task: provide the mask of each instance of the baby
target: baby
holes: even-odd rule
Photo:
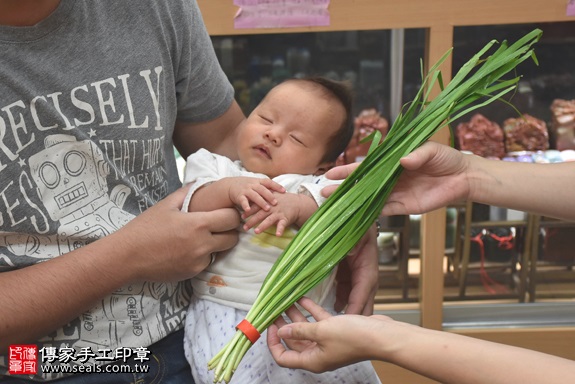
[[[331,167],[346,147],[353,133],[351,121],[351,92],[343,84],[322,78],[289,79],[274,87],[248,117],[240,123],[236,131],[237,162],[201,149],[188,158],[184,181],[190,188],[183,206],[190,211],[206,211],[227,207],[236,207],[242,211],[242,217],[245,221],[237,244],[232,250],[219,254],[212,264],[192,280],[194,296],[187,314],[185,333],[185,351],[197,384],[213,382],[213,371],[208,371],[207,363],[233,336],[237,324],[244,319],[271,267],[300,227],[324,200],[319,191],[331,182],[321,175]],[[250,349],[232,377],[231,383],[379,383],[371,363],[365,362],[322,374],[314,374],[307,371],[282,368],[275,363],[267,347],[264,334]],[[331,310],[335,301],[334,282],[335,272],[307,295]]]

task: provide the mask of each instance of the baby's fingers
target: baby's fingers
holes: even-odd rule
[[[287,225],[287,220],[285,219],[281,219],[277,222],[276,227],[276,236],[281,237],[283,234]]]
[[[242,211],[246,212],[252,210],[252,206],[249,199],[244,195],[243,195],[238,198],[239,207],[240,206],[242,210]]]
[[[270,211],[265,211],[260,209],[260,210],[255,213],[256,214],[248,215],[250,216],[243,214],[248,217],[247,218],[247,219],[242,216],[243,219],[246,220],[243,226],[244,230],[248,230],[256,226],[260,223],[267,217],[270,215]]]
[[[252,190],[246,193],[245,196],[251,203],[256,205],[267,212],[271,207],[273,205],[277,204],[277,201],[271,192],[263,186],[259,185]],[[249,210],[249,203],[247,207],[242,206],[243,211]]]
[[[242,214],[241,217],[242,220],[247,220],[249,217],[254,215],[261,211],[261,207],[251,204],[248,209],[244,209]]]
[[[264,187],[265,186],[268,190],[273,191],[280,193],[285,193],[286,189],[281,185],[274,181],[270,179],[263,179],[261,183]]]
[[[255,233],[258,234],[263,232],[267,229],[273,226],[277,223],[279,224],[281,220],[279,219],[277,214],[272,214],[268,216],[255,228]],[[282,228],[280,232],[278,235],[278,230],[276,230],[276,236],[281,236],[282,233],[283,235],[283,231],[285,228],[285,224],[283,224],[283,230]]]

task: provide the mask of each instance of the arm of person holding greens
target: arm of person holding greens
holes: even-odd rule
[[[382,215],[418,214],[428,212],[445,206],[453,202],[469,200],[475,202],[535,213],[567,220],[575,220],[575,205],[571,203],[572,198],[571,193],[575,188],[575,178],[567,177],[575,171],[575,162],[544,164],[509,162],[487,159],[474,155],[465,154],[448,146],[433,142],[428,142],[401,160],[401,164],[405,169],[382,211]],[[326,173],[327,178],[337,179],[345,178],[356,168],[358,164],[351,164],[346,166],[336,167]],[[325,188],[323,194],[329,194],[333,189]]]
[[[467,384],[540,383],[548,384],[575,382],[575,362],[570,360],[530,350],[482,340],[441,331],[432,330],[394,320],[382,315],[363,316],[353,315],[332,316],[308,298],[302,298],[298,303],[318,321],[311,323],[294,306],[286,312],[294,323],[288,324],[281,318],[268,329],[268,343],[271,353],[279,365],[290,368],[302,368],[316,373],[332,370],[342,366],[366,360],[378,360],[392,363],[442,383]],[[281,343],[282,339],[290,346],[289,350]]]
[[[540,214],[567,220],[575,220],[575,204],[572,204],[572,192],[575,188],[575,177],[567,177],[575,172],[575,162],[547,164],[517,163],[486,159],[475,155],[464,154],[457,150],[445,145],[430,141],[400,160],[404,170],[382,211],[383,215],[419,214],[434,210],[455,202],[466,200]],[[344,179],[357,167],[357,163],[331,169],[325,175],[332,179]],[[322,193],[329,195],[336,187],[326,187]]]

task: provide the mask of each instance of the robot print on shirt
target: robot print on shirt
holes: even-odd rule
[[[37,191],[50,218],[59,222],[55,245],[53,236],[29,235],[14,234],[6,237],[4,245],[15,255],[45,258],[50,258],[76,249],[113,232],[124,225],[135,216],[120,209],[130,192],[129,187],[120,185],[115,187],[109,197],[106,177],[110,171],[108,165],[104,160],[101,150],[89,140],[78,142],[74,136],[58,134],[46,137],[44,150],[37,153],[29,158],[30,173],[36,185]]]
[[[119,185],[113,188],[109,196],[106,178],[109,173],[109,165],[105,161],[101,150],[91,141],[78,141],[72,135],[49,135],[45,140],[45,149],[29,158],[30,172],[46,210],[51,219],[59,222],[56,245],[51,236],[29,235],[24,243],[18,234],[7,238],[7,246],[14,254],[27,256],[61,254],[75,250],[119,229],[135,216],[121,209],[131,191],[127,186]],[[150,343],[148,331],[142,323],[148,309],[161,302],[164,310],[156,313],[156,324],[166,325],[160,332],[165,333],[175,328],[181,321],[181,309],[189,299],[188,295],[175,284],[141,282],[119,289],[83,315],[80,322],[76,321],[44,339],[49,342],[68,343],[81,339],[102,347],[113,344],[124,345],[122,331],[128,322],[133,335],[147,340],[143,343]],[[104,327],[95,328],[94,324],[108,324]]]

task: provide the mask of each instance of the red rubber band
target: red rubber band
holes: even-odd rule
[[[249,322],[245,319],[244,318],[236,327],[236,329],[240,330],[250,341],[253,344],[259,339],[261,335],[255,327]]]

